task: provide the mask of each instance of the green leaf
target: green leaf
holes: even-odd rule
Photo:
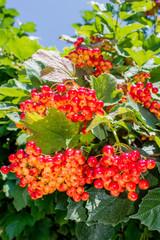
[[[111,240],[114,233],[114,228],[110,225],[99,224],[99,223],[88,226],[85,222],[81,222],[77,224],[77,234],[78,240],[85,240],[83,239],[92,240]]]
[[[102,26],[101,19],[97,14],[95,17],[95,25],[98,32],[101,33],[102,31]]]
[[[147,1],[145,0],[141,1],[134,1],[132,4],[132,8],[135,12],[136,13],[142,11],[142,12],[146,12],[148,10],[152,9],[155,5],[155,3],[148,0]]]
[[[34,134],[28,139],[36,142],[37,146],[41,147],[43,153],[50,154],[63,148],[65,149],[66,144],[66,140],[72,138],[79,127],[79,123],[70,122],[62,112],[52,108],[53,109],[49,109],[49,111],[48,115],[42,118],[36,113],[27,113],[24,121],[27,128]]]
[[[125,231],[124,230],[125,239],[134,240],[139,240],[141,236],[142,233],[137,222],[132,220],[133,221],[129,221],[129,224],[128,222],[127,227]],[[134,228],[134,232],[133,230]]]
[[[19,123],[21,120],[20,116],[18,112],[10,112],[5,114],[7,115],[6,116],[11,120],[16,123]]]
[[[28,201],[30,197],[28,193],[27,192],[27,188],[23,188],[18,185],[17,185],[14,190],[13,195],[14,201],[13,199],[13,204],[17,211],[19,211],[27,206]]]
[[[116,79],[113,75],[109,74],[102,74],[97,78],[93,76],[91,77],[92,87],[95,89],[98,100],[102,100],[104,102],[104,106],[107,106],[112,105],[116,103],[120,100],[122,96],[122,92],[118,90],[116,90],[117,82],[116,84]]]
[[[148,109],[137,103],[136,103],[130,99],[129,98],[126,104],[126,107],[131,108],[134,113],[136,118],[143,123],[143,125],[151,129],[158,130],[156,127],[156,124],[160,122],[159,121],[157,117],[155,115],[148,111]]]
[[[31,22],[26,22],[28,23],[22,24],[20,26],[21,30],[28,33],[33,33],[37,30],[35,30],[36,24],[35,24]]]
[[[28,136],[28,134],[27,133],[23,133],[17,137],[16,142],[18,145],[19,146],[23,145],[27,143],[27,140],[26,140]]]
[[[0,47],[3,48],[4,48],[6,44],[7,44],[11,37],[13,37],[13,34],[10,30],[6,29],[0,29]]]
[[[14,97],[18,97],[16,96],[23,97],[30,95],[30,91],[32,88],[32,86],[27,83],[22,83],[14,79],[9,81],[7,82],[9,83],[2,85],[1,84],[0,90],[0,94],[7,96]]]
[[[42,64],[37,63],[33,60],[30,59],[24,63],[25,69],[26,67],[27,76],[31,81],[32,82],[32,86],[38,90],[40,90],[42,85],[46,85],[45,84],[49,85],[49,82],[48,82],[42,78],[40,77],[42,68],[41,65]]]
[[[45,216],[45,211],[43,210],[39,210],[38,207],[37,207],[33,205],[32,207],[31,205],[31,214],[33,218],[34,221],[38,221],[44,218]]]
[[[10,180],[8,180],[4,183],[3,188],[3,192],[5,193],[6,197],[10,198],[13,197],[13,193],[15,186],[15,182]]]
[[[130,55],[135,62],[140,66],[141,66],[150,59],[153,55],[154,54],[153,51],[150,50],[146,51],[143,49],[142,50],[136,49],[125,48],[125,49]]]
[[[66,215],[66,210],[57,210],[56,213],[55,218],[55,222],[61,226],[68,223],[69,222],[65,219]]]
[[[113,124],[114,122],[114,117],[119,113],[116,111],[114,112],[109,114],[105,116],[101,116],[99,115],[95,116],[95,117],[92,121],[88,128],[87,127],[87,131],[94,129],[102,123],[106,124],[109,128],[110,124]]]
[[[5,229],[6,232],[9,237],[9,239],[13,239],[13,238],[18,236],[25,228],[27,225],[32,227],[34,224],[34,222],[31,216],[29,215],[31,214],[25,213],[19,213],[15,214],[7,220],[7,225]]]
[[[5,103],[0,103],[0,111],[11,111],[18,110],[18,108],[14,105],[10,103],[7,103],[3,102]]]
[[[82,134],[80,137],[80,142],[84,145],[89,145],[95,138],[95,136],[90,132],[87,134]]]
[[[46,215],[47,214],[51,214],[55,213],[55,206],[54,201],[55,201],[54,197],[54,193],[50,195],[48,195],[43,197],[43,199],[36,199],[38,200],[34,201],[34,205],[39,208],[37,209],[40,211],[44,211]]]
[[[129,200],[125,194],[117,197],[112,196],[107,194],[105,190],[100,190],[93,188],[92,188],[87,191],[90,195],[89,199],[86,204],[86,208],[88,209],[88,217],[87,222],[94,221],[98,221],[98,223],[109,224],[113,224],[111,225],[115,226],[119,223],[124,222],[128,220],[128,216],[132,213],[133,209],[133,205],[134,203]]]
[[[46,217],[46,218],[43,219],[39,221],[37,221],[32,230],[31,235],[31,239],[38,240],[48,240],[52,239],[50,237],[50,229],[53,224],[51,219],[50,219]]]
[[[9,40],[11,41],[9,41],[6,49],[11,53],[13,53],[17,58],[25,60],[29,58],[39,49],[40,49],[40,46],[36,40],[32,40],[27,37],[24,36],[20,38],[16,37]]]
[[[160,66],[159,66],[155,68],[153,68],[150,72],[151,80],[149,80],[153,83],[157,83],[153,85],[155,86],[153,87],[158,87],[156,86],[160,87],[159,79],[160,73]]]
[[[4,6],[6,4],[6,0],[0,0],[0,7]]]
[[[108,129],[105,125],[101,124],[99,125],[92,130],[92,133],[101,141],[105,139],[107,139],[108,135],[107,129],[108,131]]]
[[[2,24],[3,28],[6,28],[12,26],[10,25],[14,25],[13,24],[15,21],[16,20],[10,17],[6,17],[5,19],[4,17]]]
[[[64,219],[70,220],[68,219],[73,220],[75,220],[77,222],[85,221],[87,217],[86,213],[86,209],[83,206],[84,202],[83,201],[77,202],[74,201],[70,199],[68,199],[69,204],[67,208],[68,209],[66,218]]]
[[[56,204],[55,209],[58,210],[66,210],[68,203],[67,199],[68,201],[68,195],[67,197],[66,193],[61,192],[57,191],[56,200],[57,203]]]
[[[160,232],[160,224],[159,226],[160,218],[160,213],[159,215],[160,207],[160,188],[155,188],[157,189],[149,190],[148,193],[143,199],[140,205],[139,204],[139,209],[137,214],[131,216],[130,218],[137,219],[141,221],[141,223],[147,226],[149,230],[153,231],[156,230]]]
[[[123,38],[124,37],[125,37],[129,34],[137,30],[146,27],[142,24],[138,23],[134,23],[132,24],[128,24],[128,25],[121,28],[118,28],[117,35],[116,33],[116,38],[119,40]]]
[[[160,37],[159,37],[154,34],[153,34],[143,43],[143,47],[145,51],[149,50],[153,50],[151,51],[158,53],[160,50]]]
[[[10,9],[3,8],[3,13],[6,15],[10,15],[14,17],[18,16],[19,14],[19,12],[15,9],[10,8]]]

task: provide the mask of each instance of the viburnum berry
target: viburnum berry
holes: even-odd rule
[[[113,155],[113,147],[109,145],[106,145],[103,149],[103,153],[105,156],[109,156]]]
[[[141,180],[139,183],[139,188],[145,190],[149,188],[149,184],[147,180]]]
[[[1,168],[1,172],[4,174],[8,174],[9,172],[9,168],[6,166],[2,166]]]
[[[81,198],[83,201],[87,201],[89,198],[89,193],[85,192],[83,194],[82,192]]]
[[[32,92],[31,95],[36,94],[36,97],[31,96],[33,100],[27,100],[24,102],[20,103],[20,109],[23,113],[21,115],[21,119],[24,120],[26,112],[30,113],[34,112],[38,113],[41,117],[47,116],[49,108],[54,108],[63,112],[66,116],[69,121],[78,122],[83,122],[92,120],[97,114],[104,115],[103,106],[104,105],[103,101],[98,101],[96,97],[96,93],[94,89],[88,89],[84,87],[79,87],[78,89],[72,88],[68,90],[65,84],[59,84],[56,91],[51,91],[50,87],[46,85],[41,88],[41,92]],[[82,134],[86,134],[90,133],[86,130],[86,126],[85,125],[81,130]]]
[[[130,199],[132,201],[136,201],[138,198],[138,194],[136,192],[132,191],[128,193],[128,199]]]
[[[151,159],[148,159],[147,162],[147,169],[153,169],[156,165],[155,161]]]

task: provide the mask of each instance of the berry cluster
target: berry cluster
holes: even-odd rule
[[[157,94],[158,92],[158,88],[153,88],[153,86],[151,82],[146,83],[145,88],[144,85],[142,82],[138,82],[136,86],[134,86],[132,85],[130,90],[129,93],[130,97],[136,102],[142,104],[146,107],[150,109],[148,110],[153,113],[160,119],[160,104],[156,101],[152,100],[151,92],[152,90],[152,93]]]
[[[150,159],[148,160],[139,159],[140,155],[138,151],[134,150],[129,153],[124,153],[120,156],[114,154],[114,150],[112,146],[106,145],[103,149],[103,155],[99,161],[96,157],[92,156],[88,158],[87,163],[88,166],[85,167],[84,172],[86,176],[86,182],[91,184],[94,180],[94,187],[98,189],[104,188],[109,191],[112,196],[118,196],[121,192],[128,191],[128,198],[133,201],[137,200],[138,195],[135,191],[138,184],[140,189],[148,189],[149,185],[148,181],[140,179],[141,173],[145,172],[149,169],[153,169],[155,166],[155,161]]]
[[[65,57],[69,59],[76,65],[76,66],[81,68],[85,66],[89,67],[92,71],[93,75],[97,77],[103,73],[109,73],[110,69],[114,68],[113,67],[113,63],[109,60],[105,60],[101,54],[101,50],[98,48],[93,49],[89,48],[85,48],[81,47],[81,43],[85,40],[81,37],[80,36],[74,44],[76,48],[75,51],[70,52],[68,56]]]
[[[61,192],[66,192],[68,196],[72,197],[77,202],[81,200],[85,201],[89,198],[89,194],[84,191],[84,186],[86,182],[83,174],[83,170],[85,162],[85,159],[79,149],[73,150],[69,148],[65,152],[65,154],[59,153],[53,157],[49,155],[41,155],[41,148],[37,147],[34,142],[30,141],[27,144],[26,152],[22,149],[18,150],[16,154],[12,154],[9,156],[10,166],[3,166],[0,171],[5,174],[9,172],[16,173],[16,177],[20,179],[19,185],[22,187],[28,186],[27,190],[30,195],[32,199],[42,198],[43,195],[50,194],[57,190]]]
[[[138,74],[134,75],[134,77],[133,77],[136,82],[146,82],[146,81],[150,76],[150,74],[148,73],[141,72]]]
[[[100,49],[109,51],[114,52],[115,50],[114,46],[111,44],[110,40],[106,39],[108,38],[103,37],[99,37],[95,35],[96,36],[90,36],[91,42],[92,44],[96,44],[101,42],[104,41],[105,41],[105,45],[99,46]]]
[[[20,179],[19,185],[22,187],[28,186],[27,190],[32,199],[42,198],[45,195],[50,194],[57,190],[61,192],[65,192],[68,196],[72,197],[74,201],[79,202],[80,200],[87,201],[90,195],[84,190],[84,184],[92,184],[94,181],[94,187],[98,189],[105,188],[113,196],[118,196],[121,192],[128,191],[128,198],[133,201],[137,200],[138,196],[135,191],[138,183],[140,189],[149,189],[149,183],[145,180],[140,180],[141,173],[145,172],[149,169],[153,169],[155,166],[155,161],[150,159],[148,160],[139,159],[140,155],[138,151],[134,150],[129,153],[124,153],[120,156],[115,154],[112,146],[106,145],[103,149],[103,155],[100,160],[93,156],[89,157],[86,164],[85,159],[80,150],[68,148],[64,154],[59,153],[54,156],[41,154],[41,148],[37,147],[34,142],[30,141],[27,144],[26,152],[22,149],[18,150],[16,154],[11,154],[9,157],[10,166],[5,166],[1,167],[1,172],[5,174],[9,172],[16,173],[16,177]]]
[[[94,116],[95,114],[104,115],[103,107],[104,103],[102,101],[98,101],[96,97],[96,94],[94,89],[87,89],[83,87],[80,87],[77,91],[77,89],[72,88],[67,91],[66,86],[63,84],[59,84],[57,87],[55,92],[51,91],[50,87],[46,85],[45,85],[41,88],[41,92],[39,92],[35,89],[31,91],[31,100],[25,100],[27,101],[21,103],[20,105],[20,109],[23,113],[21,114],[21,118],[24,119],[25,117],[25,113],[28,112],[36,112],[42,116],[44,116],[47,114],[48,108],[53,108],[53,107],[63,112],[70,121],[77,122],[82,122],[86,120],[91,120]]]

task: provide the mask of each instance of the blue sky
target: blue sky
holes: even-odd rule
[[[34,22],[37,26],[37,31],[35,34],[31,34],[41,38],[39,41],[40,44],[46,47],[51,46],[55,46],[61,51],[66,44],[64,41],[58,40],[58,37],[63,34],[71,36],[75,35],[74,34],[74,29],[71,25],[78,22],[83,23],[80,12],[86,10],[90,10],[92,9],[90,5],[87,0],[45,0],[47,1],[41,0],[6,0],[6,8],[15,8],[21,14],[16,18],[23,23],[29,22]],[[101,3],[105,3],[105,0],[98,0],[97,2]]]

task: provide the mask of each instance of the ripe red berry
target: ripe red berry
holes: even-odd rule
[[[147,169],[153,169],[156,165],[155,161],[151,159],[148,159],[147,162]]]
[[[151,90],[153,88],[153,84],[149,82],[147,83],[146,84],[145,88],[149,90]]]
[[[128,199],[130,199],[132,201],[136,201],[138,198],[138,194],[137,193],[133,191],[134,192],[129,192],[128,195]]]
[[[126,187],[127,191],[135,191],[136,187],[136,183],[132,181],[128,182],[127,181]]]
[[[65,92],[66,90],[66,86],[63,84],[59,84],[57,87],[57,91],[61,93]]]
[[[93,167],[93,168],[96,167],[97,163],[98,165],[98,161],[96,157],[91,156],[91,157],[88,158],[87,161],[88,166]]]
[[[152,88],[152,93],[157,94],[158,92],[158,88],[154,87],[156,88]]]
[[[94,183],[94,187],[98,189],[102,189],[104,185],[103,181],[101,180],[95,180]]]
[[[85,192],[83,193],[82,193],[81,197],[83,201],[87,201],[89,197],[89,193]]]
[[[10,169],[6,166],[2,166],[1,168],[1,172],[4,174],[8,174],[9,170]]]
[[[108,145],[106,145],[103,149],[103,154],[106,156],[112,156],[113,155],[113,151],[114,151],[112,146]]]
[[[34,149],[36,146],[35,142],[31,141],[29,141],[26,145],[26,147],[30,149]]]
[[[149,184],[147,180],[141,180],[139,183],[139,188],[145,190],[149,188]]]

